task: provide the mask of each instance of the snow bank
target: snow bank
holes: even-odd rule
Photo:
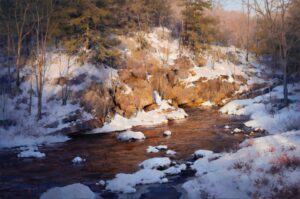
[[[96,198],[96,194],[92,192],[90,188],[82,184],[78,183],[74,184],[68,185],[64,187],[58,187],[52,188],[47,191],[41,195],[40,199],[76,199],[74,198],[83,199],[94,199]]]
[[[246,126],[254,128],[261,128],[266,130],[270,133],[274,133],[283,132],[300,128],[300,118],[299,101],[291,104],[289,107],[278,110],[273,106],[272,101],[277,101],[282,99],[282,86],[277,86],[279,87],[274,88],[272,92],[257,97],[252,99],[239,100],[235,100],[229,103],[220,109],[221,112],[226,114],[245,115],[250,115],[251,120],[245,123]],[[300,84],[293,85],[289,85],[289,92],[293,93],[288,97],[293,100],[300,100],[300,93],[298,89]]]
[[[171,163],[171,160],[169,158],[165,157],[157,157],[153,158],[146,160],[139,164],[139,166],[145,169],[153,169],[169,167]]]
[[[300,182],[300,131],[292,131],[284,133],[248,140],[241,144],[241,149],[234,153],[224,153],[219,159],[211,160],[207,157],[202,158],[197,160],[191,167],[197,171],[195,178],[184,183],[183,187],[188,193],[188,198],[200,198],[204,191],[209,197],[218,198],[253,198],[256,194],[263,198],[272,198],[272,194],[276,194],[275,189],[279,192],[292,186],[298,186]]]
[[[128,193],[132,193],[136,192],[135,186],[141,184],[160,183],[167,182],[164,172],[156,170],[148,169],[146,168],[132,174],[117,174],[115,179],[114,179],[107,181],[107,184],[106,189],[115,192]]]
[[[116,137],[120,140],[128,141],[129,140],[141,140],[146,139],[145,135],[141,132],[127,131],[121,133]]]

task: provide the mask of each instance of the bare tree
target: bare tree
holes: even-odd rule
[[[253,0],[252,4],[252,8],[255,10],[256,14],[260,16],[265,22],[263,25],[267,27],[271,41],[272,49],[276,50],[277,44],[276,42],[278,41],[278,46],[279,48],[278,55],[280,62],[280,64],[283,70],[283,80],[284,92],[283,90],[284,98],[284,106],[288,106],[288,99],[287,76],[287,58],[289,47],[286,38],[288,29],[286,21],[288,10],[290,4],[290,0]],[[276,52],[274,52],[273,55],[274,56]]]

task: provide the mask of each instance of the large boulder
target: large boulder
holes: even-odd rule
[[[81,106],[83,106],[85,110],[91,113],[97,118],[104,120],[107,115],[112,111],[114,106],[114,102],[112,97],[108,88],[105,88],[105,86],[101,84],[92,84],[85,92],[81,98],[80,102]]]

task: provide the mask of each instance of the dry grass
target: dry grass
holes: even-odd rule
[[[281,154],[281,155],[273,159],[271,162],[272,165],[270,169],[270,173],[275,174],[280,172],[285,169],[295,169],[300,167],[300,158],[295,156],[290,156],[286,154]]]

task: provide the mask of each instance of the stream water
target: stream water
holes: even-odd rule
[[[46,157],[42,159],[21,159],[17,157],[19,149],[0,150],[0,198],[38,198],[45,191],[50,188],[57,186],[63,186],[78,182],[88,185],[95,192],[99,192],[104,189],[94,184],[100,180],[112,179],[116,173],[131,173],[138,170],[138,164],[143,161],[152,157],[165,156],[165,151],[154,154],[145,153],[148,146],[166,145],[178,153],[172,159],[180,161],[189,159],[195,150],[202,149],[212,150],[216,152],[228,151],[235,147],[240,142],[245,139],[244,135],[232,135],[230,132],[235,128],[242,127],[246,118],[233,116],[223,115],[216,110],[212,109],[199,109],[197,108],[185,110],[190,115],[187,119],[169,122],[168,124],[148,127],[137,127],[133,129],[143,132],[147,138],[145,141],[131,142],[125,142],[116,139],[117,133],[83,136],[74,138],[67,142],[39,147],[40,151],[46,154]],[[141,186],[139,195],[134,196],[138,198],[164,198],[165,194],[168,194],[168,198],[179,198],[181,195],[177,188],[190,175],[186,173],[180,176],[176,176],[169,179],[170,182],[162,185],[157,185]],[[83,165],[73,165],[71,161],[74,157],[79,155],[87,160]],[[172,131],[172,136],[168,138],[163,136],[163,132],[168,129]],[[107,192],[103,195],[108,198],[113,198],[117,195]],[[231,129],[225,129],[224,125],[229,125]]]

